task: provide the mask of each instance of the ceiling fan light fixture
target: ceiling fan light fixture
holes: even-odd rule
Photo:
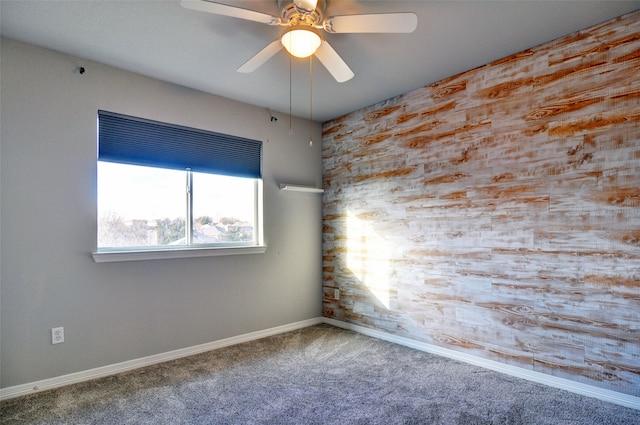
[[[284,33],[281,38],[281,43],[290,54],[299,58],[305,58],[314,54],[322,42],[321,37],[315,32],[307,28],[291,27],[293,28]]]

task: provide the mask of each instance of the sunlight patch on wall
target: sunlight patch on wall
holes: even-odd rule
[[[366,221],[359,218],[352,212],[348,210],[347,215],[347,267],[372,294],[388,309],[390,308],[390,286],[391,270],[390,261],[392,250],[389,245],[374,229],[372,223]]]

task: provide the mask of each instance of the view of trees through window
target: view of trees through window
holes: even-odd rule
[[[187,186],[189,175],[187,171],[120,164],[98,161],[98,248],[169,246],[189,246],[188,230],[189,210]],[[255,179],[250,179],[198,173],[192,173],[192,203],[191,244],[233,244],[255,241],[256,187]]]

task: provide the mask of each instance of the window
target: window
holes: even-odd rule
[[[95,261],[117,261],[139,259],[263,252],[261,225],[261,166],[262,144],[258,141],[147,120],[99,110],[98,117],[98,249],[94,256]],[[243,252],[237,248],[250,248]]]

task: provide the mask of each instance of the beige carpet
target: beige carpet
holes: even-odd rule
[[[5,401],[0,404],[0,417],[3,424],[428,424],[640,424],[640,411],[622,407],[522,380],[473,366],[325,325],[319,325],[279,335],[76,385]]]

